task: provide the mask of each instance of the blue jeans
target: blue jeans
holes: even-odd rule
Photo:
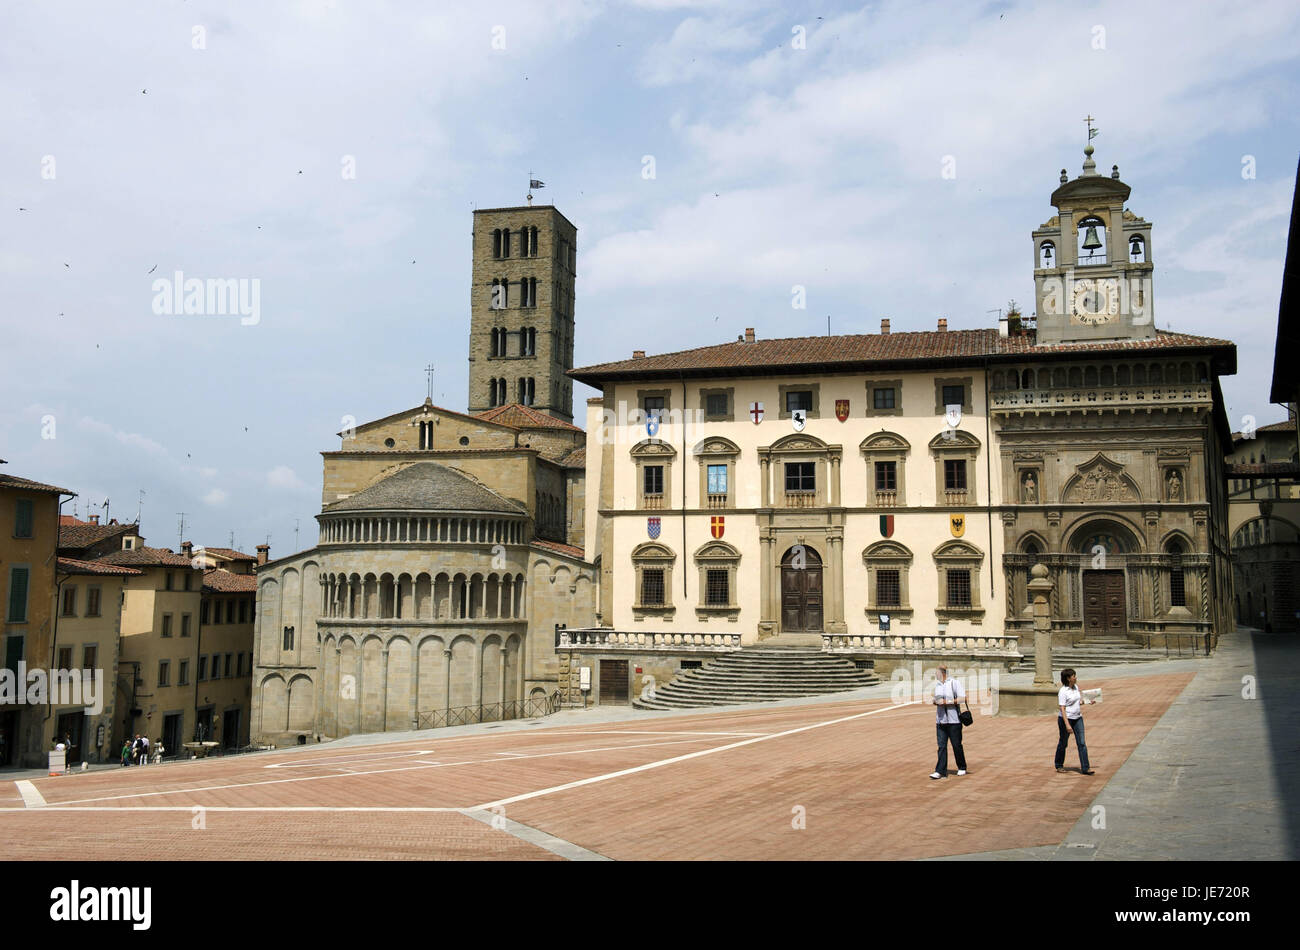
[[[947,776],[947,765],[948,741],[952,742],[954,755],[959,770],[966,770],[966,762],[962,742],[962,725],[959,721],[955,723],[936,723],[936,732],[938,747],[938,760],[934,771],[943,776]]]
[[[1069,724],[1074,733],[1080,760],[1081,771],[1086,772],[1090,770],[1085,739],[1083,717],[1075,719],[1070,719]],[[1055,765],[1057,769],[1063,767],[1070,734],[1058,713],[1059,740],[1055,756]]]

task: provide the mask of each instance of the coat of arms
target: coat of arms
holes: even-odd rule
[[[713,539],[721,539],[725,532],[725,517],[716,515],[711,517],[710,526]]]
[[[881,536],[885,538],[890,538],[894,532],[894,515],[880,515],[879,522]]]
[[[806,410],[796,409],[791,411],[791,419],[793,427],[795,431],[803,431],[806,425]]]
[[[659,538],[661,531],[661,518],[658,516],[647,517],[647,532],[650,539],[655,540]]]
[[[957,404],[946,404],[945,420],[951,428],[955,428],[960,424],[962,416],[962,407],[960,403]]]
[[[962,537],[964,533],[965,523],[965,514],[954,514],[950,516],[950,524],[951,532],[954,537]]]
[[[657,413],[650,413],[646,419],[645,427],[648,437],[652,438],[656,436],[660,428],[660,420]]]
[[[749,413],[753,421],[757,426],[763,419],[765,411],[763,402],[755,402],[750,404]]]
[[[836,417],[840,422],[844,422],[849,418],[850,412],[850,401],[847,399],[836,399],[835,410]]]

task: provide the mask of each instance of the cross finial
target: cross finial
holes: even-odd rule
[[[431,399],[432,393],[432,385],[434,369],[434,365],[431,363],[424,368],[427,376],[427,397]]]

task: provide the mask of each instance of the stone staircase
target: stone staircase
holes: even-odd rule
[[[1164,649],[1147,649],[1123,636],[1101,635],[1083,639],[1074,647],[1054,647],[1052,651],[1053,672],[1069,667],[1079,670],[1115,665],[1159,661],[1176,658],[1176,654],[1166,658]],[[1035,668],[1033,650],[1025,650],[1023,659],[1009,672],[1033,672]],[[1021,639],[1022,649],[1032,646],[1032,636]]]
[[[656,688],[653,698],[634,698],[632,705],[640,709],[682,709],[760,702],[841,692],[877,684],[881,680],[873,671],[860,669],[847,657],[822,652],[820,648],[766,645],[723,654],[700,668],[681,671],[672,681]]]

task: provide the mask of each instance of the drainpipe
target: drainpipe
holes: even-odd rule
[[[67,501],[60,496],[56,511],[53,562],[56,580],[55,587],[55,601],[53,607],[52,641],[50,651],[50,661],[48,670],[53,672],[57,649],[58,620],[61,610],[61,587],[64,581],[58,579],[58,545],[61,520],[61,508]],[[52,708],[53,690],[47,688],[46,712],[43,718],[41,735],[43,740],[45,726],[52,714]],[[69,498],[76,496],[70,493]]]
[[[686,519],[686,433],[687,391],[683,373],[679,372],[683,395],[682,397],[681,424],[682,453],[679,480],[681,484],[682,561],[682,577],[684,606],[688,606],[687,582],[688,566],[686,562],[687,544]]]

